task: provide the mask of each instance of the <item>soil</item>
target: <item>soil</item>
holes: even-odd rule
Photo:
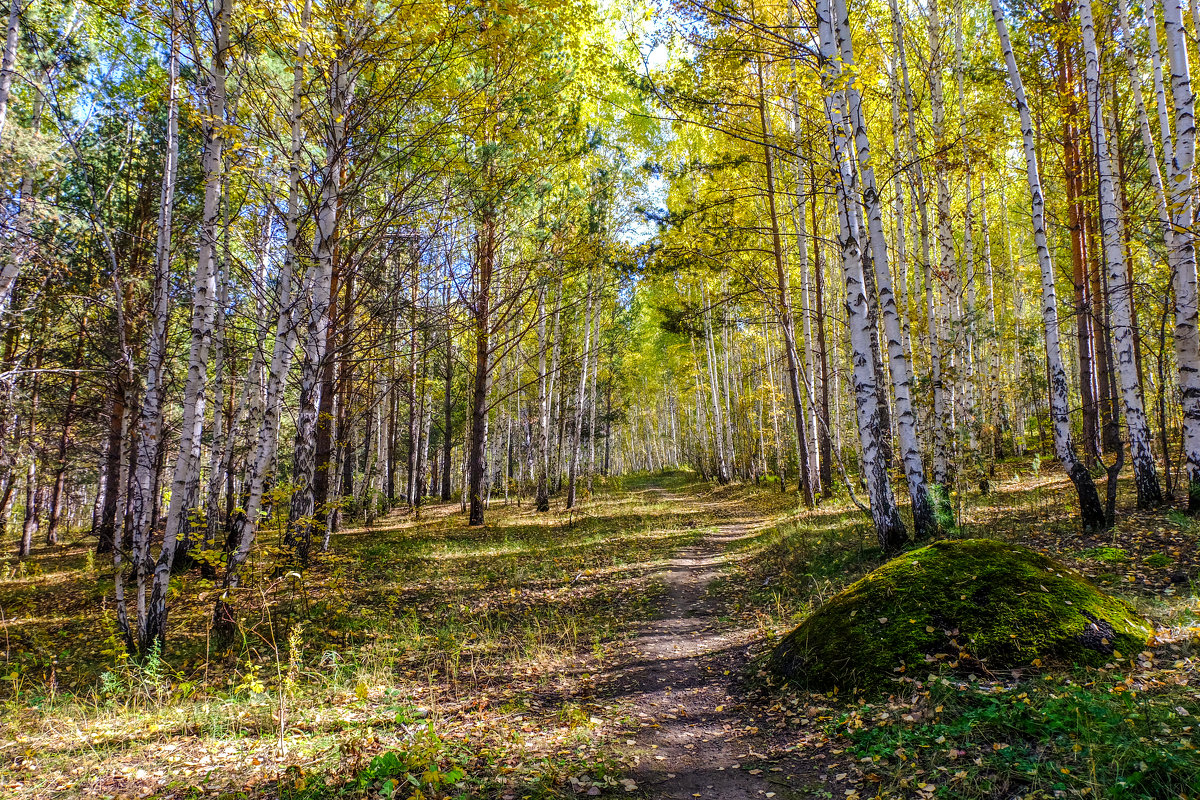
[[[639,768],[632,774],[640,792],[657,799],[716,798],[723,800],[801,797],[800,789],[825,782],[813,754],[791,752],[797,745],[784,734],[758,731],[753,703],[745,696],[740,682],[750,655],[748,648],[755,632],[720,624],[721,601],[708,593],[708,586],[721,575],[728,560],[727,545],[752,534],[759,520],[741,520],[720,526],[674,556],[661,578],[667,590],[656,619],[646,624],[633,642],[627,661],[616,670],[613,689],[623,697],[638,728],[635,738],[626,740],[629,754],[638,758]]]

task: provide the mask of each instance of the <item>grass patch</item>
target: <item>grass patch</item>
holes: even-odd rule
[[[967,688],[935,680],[914,707],[901,710],[887,704],[863,704],[841,715],[833,729],[848,738],[851,753],[862,763],[867,783],[884,796],[931,795],[948,798],[1038,797],[1157,798],[1194,796],[1200,789],[1200,751],[1196,746],[1196,715],[1200,713],[1200,694],[1195,689],[1167,687],[1149,691],[1134,691],[1126,683],[1083,676],[1026,680],[1009,687]]]
[[[241,637],[229,651],[214,651],[205,632],[217,589],[193,572],[174,580],[168,651],[137,665],[122,656],[108,601],[111,567],[88,558],[86,540],[40,553],[0,583],[10,647],[0,702],[0,795],[17,798],[44,797],[47,793],[137,795],[192,788],[211,796],[378,797],[573,796],[570,780],[610,781],[619,767],[607,741],[618,726],[616,706],[593,698],[597,677],[632,631],[634,622],[652,616],[659,591],[652,576],[735,501],[736,494],[718,499],[688,474],[611,482],[572,513],[537,514],[527,507],[493,505],[486,528],[466,528],[456,505],[427,506],[420,520],[396,513],[367,528],[347,528],[300,578],[275,578],[273,543],[265,541],[234,599]],[[670,492],[681,492],[682,504],[663,499]]]

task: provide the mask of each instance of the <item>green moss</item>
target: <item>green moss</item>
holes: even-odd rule
[[[1151,629],[1127,604],[1100,591],[1079,574],[1027,548],[990,540],[940,541],[894,559],[835,596],[782,641],[771,656],[770,665],[776,673],[816,689],[876,687],[907,671],[922,675],[942,664],[952,669],[984,673],[1041,663],[1100,665],[1114,658],[1114,651],[1130,654],[1141,650]]]
[[[1123,563],[1129,559],[1128,553],[1122,548],[1111,546],[1101,546],[1081,551],[1080,555],[1106,563],[1113,564]]]
[[[1174,563],[1170,556],[1163,553],[1154,553],[1144,558],[1144,563],[1148,566],[1156,568],[1161,568],[1169,566]]]

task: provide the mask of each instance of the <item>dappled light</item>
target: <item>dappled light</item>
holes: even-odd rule
[[[1200,800],[1200,291],[1194,66],[1200,59],[1200,0],[890,0],[883,2],[748,0],[140,0],[134,3],[9,0],[0,15],[0,797],[193,800],[866,800]]]

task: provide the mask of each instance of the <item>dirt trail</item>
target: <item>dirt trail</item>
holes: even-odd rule
[[[752,631],[722,629],[715,624],[721,605],[706,594],[709,584],[721,575],[728,560],[726,545],[752,534],[764,520],[741,520],[721,525],[678,553],[662,577],[668,591],[657,619],[646,624],[633,644],[634,657],[618,673],[621,692],[640,728],[628,745],[631,753],[640,756],[640,766],[633,776],[641,791],[656,799],[715,798],[722,800],[795,796],[790,787],[799,786],[798,765],[779,760],[777,750],[748,723],[755,711],[742,706],[733,684],[745,662]]]

